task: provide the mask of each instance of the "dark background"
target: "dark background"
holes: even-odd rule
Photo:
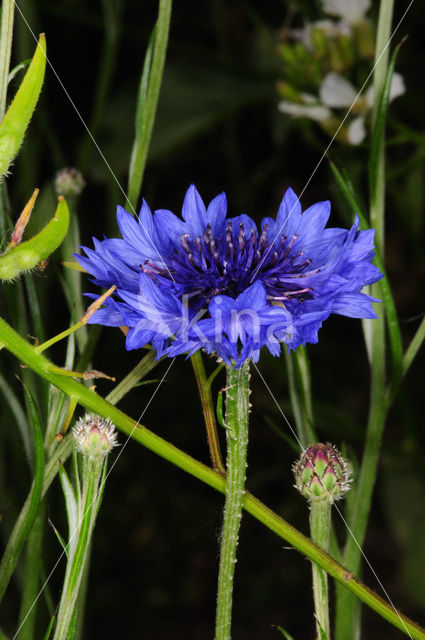
[[[276,83],[284,71],[276,52],[277,32],[284,24],[289,2],[175,2],[161,100],[142,192],[152,208],[169,208],[178,214],[188,185],[193,181],[207,202],[224,189],[228,197],[230,216],[243,212],[257,219],[274,214],[288,185],[300,194],[328,143],[328,138],[310,123],[291,120],[277,111]],[[95,532],[86,610],[86,638],[151,638],[155,640],[210,639],[213,633],[222,497],[120,434],[119,460],[110,475]],[[48,57],[125,191],[131,146],[137,88],[149,35],[156,19],[157,3],[134,1],[107,3],[68,0],[60,2],[18,2],[35,33],[46,32]],[[366,554],[393,601],[406,614],[425,623],[424,544],[425,529],[423,431],[423,353],[412,368],[390,414],[365,549]],[[405,79],[408,93],[391,105],[388,130],[387,269],[397,303],[405,346],[409,342],[424,312],[425,257],[423,253],[425,132],[422,118],[425,108],[423,31],[425,7],[416,1],[400,28],[396,40],[409,33],[396,66]],[[42,188],[36,227],[53,212],[53,175],[65,165],[81,169],[87,185],[77,205],[82,242],[90,246],[91,236],[116,235],[115,208],[125,198],[88,136],[52,70],[48,69],[40,103],[8,182],[12,206],[17,215],[36,185]],[[298,640],[313,636],[310,563],[250,516],[243,517],[234,594],[233,640],[282,637],[272,625],[281,625]],[[360,322],[334,315],[324,324],[318,344],[310,347],[315,415],[320,439],[347,447],[353,459],[361,454],[367,416],[369,375]],[[295,444],[279,410],[254,370],[247,488],[296,527],[308,533],[308,508],[292,486],[291,466],[296,456]],[[196,457],[209,463],[200,405],[190,363],[178,358],[142,420],[148,427]],[[92,366],[120,379],[139,361],[140,353],[124,351],[124,338],[118,330],[103,328]],[[67,326],[69,313],[57,278],[62,269],[58,257],[36,281],[48,312],[45,319],[49,336]],[[304,208],[323,198],[332,200],[331,226],[347,226],[351,221],[324,158],[301,200]],[[366,170],[368,145],[353,148],[334,143],[328,155],[347,168],[363,204],[367,203]],[[290,422],[294,423],[288,398],[285,362],[263,353],[258,366]],[[19,465],[3,471],[20,501],[25,495],[28,479],[22,472],[22,451],[18,435],[13,435],[9,446]],[[364,610],[363,638],[401,638],[398,632],[372,612]],[[155,387],[150,384],[133,390],[119,405],[135,419],[142,413]],[[14,64],[32,55],[36,43],[17,13]],[[49,517],[66,531],[58,482],[49,496]],[[13,585],[3,607],[4,629],[14,629],[17,585]],[[45,539],[46,572],[50,571],[61,549],[50,530]],[[293,24],[320,17],[318,3],[303,1]],[[49,584],[54,602],[58,600],[64,563],[59,565]],[[106,80],[97,115],[93,115],[102,72]],[[381,592],[372,573],[365,567],[364,582]],[[397,139],[399,122],[410,128],[405,140]],[[160,379],[168,367],[165,361],[150,376]],[[106,396],[112,383],[99,381],[98,391]],[[105,29],[103,6],[114,15]],[[40,628],[45,630],[45,604],[41,604]],[[344,536],[344,526],[335,512],[336,529]],[[396,2],[396,16],[401,17],[405,4]],[[63,347],[51,353],[60,364]],[[7,408],[3,408],[3,429],[7,429]],[[215,392],[225,383],[218,377]]]

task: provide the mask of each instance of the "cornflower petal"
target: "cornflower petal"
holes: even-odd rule
[[[168,210],[161,209],[152,214],[144,201],[138,222],[122,208],[118,207],[117,218],[122,237],[94,241],[94,249],[84,248],[85,256],[75,256],[97,285],[104,287],[118,286],[114,296],[107,299],[103,308],[94,314],[90,322],[113,326],[127,326],[126,349],[135,349],[151,343],[158,356],[189,355],[202,348],[237,366],[248,358],[257,359],[264,346],[275,356],[280,355],[282,342],[289,349],[296,349],[299,345],[317,342],[319,329],[331,313],[357,318],[376,318],[372,303],[377,301],[363,292],[364,287],[380,279],[382,275],[372,263],[374,255],[374,230],[360,230],[357,216],[351,229],[325,228],[331,211],[329,201],[316,203],[303,212],[296,194],[289,188],[284,195],[276,219],[264,217],[259,228],[247,214],[226,219],[227,203],[224,193],[220,194],[206,207],[195,187],[191,184],[184,200],[181,220]]]

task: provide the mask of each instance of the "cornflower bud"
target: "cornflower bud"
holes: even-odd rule
[[[345,492],[349,489],[350,479],[350,471],[346,462],[338,450],[330,444],[325,444],[319,443],[307,448],[293,467],[293,471],[295,479],[295,487],[310,501],[329,501],[330,503],[342,497]]]
[[[66,167],[57,172],[54,183],[54,187],[57,195],[62,195],[68,198],[79,196],[85,185],[84,178],[80,172],[74,168],[70,168]]]
[[[96,459],[101,459],[108,455],[112,448],[117,445],[117,435],[115,427],[111,421],[95,414],[86,414],[84,417],[79,419],[75,424],[72,430],[75,442],[76,449],[85,456],[88,456],[90,460]]]

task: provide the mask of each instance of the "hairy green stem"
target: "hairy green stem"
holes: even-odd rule
[[[78,511],[79,524],[76,534],[78,538],[75,542],[70,538],[68,546],[68,559],[64,583],[58,613],[55,631],[53,640],[67,640],[69,630],[74,613],[80,586],[88,556],[98,505],[98,498],[97,494],[103,467],[103,461],[96,460],[91,461],[87,455],[83,462],[82,502]]]
[[[1,13],[0,43],[0,123],[3,118],[6,110],[6,102],[9,77],[9,70],[12,44],[13,32],[14,12],[15,4],[14,0],[5,0],[2,2]]]
[[[322,568],[315,563],[312,564],[313,586],[313,592],[315,611],[317,638],[321,638],[323,631],[326,636],[326,640],[330,640],[330,629],[328,587],[328,575]],[[331,503],[327,500],[319,501],[313,499],[310,503],[310,529],[312,541],[321,549],[329,553],[331,513]]]
[[[218,581],[215,640],[230,640],[231,634],[231,625],[233,590],[233,583],[240,525],[244,500],[247,459],[249,403],[249,360],[243,363],[240,368],[235,369],[229,364],[226,368],[227,377],[226,392],[226,423],[227,445],[226,478],[224,514],[221,541],[219,575]]]
[[[113,421],[117,428],[156,454],[218,491],[225,493],[225,478],[216,472],[141,425],[77,381],[54,372],[50,361],[42,354],[37,354],[32,346],[17,333],[0,317],[0,342],[24,364],[68,395],[76,397],[79,403],[87,409]],[[246,492],[243,503],[244,509],[272,531],[311,560],[320,566],[350,591],[394,626],[406,633],[411,635],[414,640],[425,640],[425,630],[404,616],[395,611],[390,605],[357,579],[353,574],[318,547],[308,538],[298,531],[251,494]],[[72,449],[72,438],[67,435],[53,454],[46,466],[43,487],[43,496],[57,473],[60,459],[63,463]]]
[[[212,464],[214,469],[220,473],[225,474],[225,470],[222,459],[219,439],[218,437],[217,428],[211,390],[211,384],[206,375],[201,353],[198,351],[191,356],[191,360],[194,371],[203,410],[208,442]]]

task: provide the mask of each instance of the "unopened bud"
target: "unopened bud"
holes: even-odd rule
[[[57,196],[62,195],[68,198],[71,197],[75,197],[79,195],[85,186],[85,182],[81,173],[77,170],[73,168],[64,168],[57,173],[55,178],[54,185]]]
[[[72,430],[75,442],[76,449],[85,456],[89,456],[90,459],[105,457],[117,443],[117,435],[115,427],[111,421],[95,414],[86,414],[84,417],[79,419],[75,424]]]
[[[294,464],[293,469],[295,480],[295,486],[309,501],[327,501],[332,502],[342,497],[345,492],[349,489],[350,479],[350,471],[346,462],[340,453],[333,445],[318,443],[306,449],[299,460]]]

